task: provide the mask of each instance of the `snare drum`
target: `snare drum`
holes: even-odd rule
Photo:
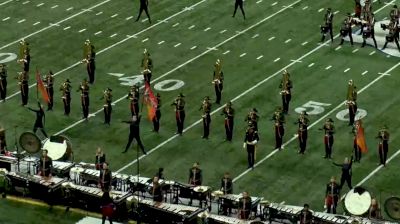
[[[22,159],[19,164],[19,172],[28,174],[32,175],[36,175],[38,170],[39,159],[35,157],[26,157]],[[11,164],[11,172],[18,172],[18,165],[16,162],[15,164]]]
[[[82,184],[81,181],[81,177],[80,179],[81,174],[84,170],[83,168],[79,167],[74,167],[70,169],[70,180],[74,182],[72,183],[78,184],[78,185]]]
[[[361,187],[356,187],[348,192],[345,197],[344,202],[345,210],[349,213],[353,215],[359,216],[363,215],[368,212],[369,209],[371,204],[372,199],[370,193],[365,189]]]

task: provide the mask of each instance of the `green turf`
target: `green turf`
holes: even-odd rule
[[[216,187],[223,172],[228,171],[235,177],[245,171],[247,166],[247,155],[241,147],[246,126],[244,119],[249,109],[256,107],[261,115],[259,129],[261,139],[257,153],[257,162],[273,151],[274,139],[270,117],[276,107],[281,104],[278,86],[281,76],[281,70],[288,65],[294,85],[290,114],[287,118],[285,141],[289,141],[296,132],[294,109],[310,101],[315,101],[330,104],[322,114],[310,116],[311,123],[316,122],[310,130],[307,153],[303,158],[296,154],[298,146],[297,140],[292,140],[283,151],[273,155],[235,183],[235,192],[246,190],[272,201],[298,205],[309,202],[314,210],[322,210],[324,187],[331,175],[340,175],[340,170],[321,158],[323,154],[323,133],[317,130],[323,123],[324,116],[335,118],[336,131],[334,150],[334,160],[339,162],[352,151],[352,136],[346,122],[336,119],[336,112],[347,109],[344,105],[333,111],[345,98],[347,81],[352,78],[360,90],[397,63],[398,59],[379,52],[369,55],[373,48],[367,46],[352,54],[359,44],[352,47],[347,42],[340,50],[336,50],[338,39],[333,45],[319,46],[319,26],[322,21],[323,12],[318,12],[319,8],[334,7],[333,11],[341,11],[334,17],[336,34],[346,12],[353,7],[353,2],[341,0],[334,4],[327,0],[309,2],[304,0],[286,10],[281,9],[295,1],[284,0],[271,7],[272,1],[245,1],[247,18],[244,22],[239,11],[236,18],[231,18],[232,2],[223,2],[215,0],[175,2],[169,0],[160,2],[149,2],[153,24],[177,13],[187,6],[199,3],[195,8],[177,15],[165,22],[150,26],[147,21],[134,23],[138,3],[132,5],[130,1],[112,1],[27,39],[32,47],[32,71],[37,67],[44,72],[51,68],[55,73],[82,59],[82,44],[86,38],[91,38],[98,52],[95,85],[91,87],[91,113],[101,110],[103,103],[100,99],[104,88],[109,87],[113,89],[114,100],[121,99],[113,108],[111,127],[103,125],[103,112],[69,129],[65,133],[72,141],[76,161],[93,162],[94,153],[97,146],[104,148],[113,171],[118,170],[136,158],[136,153],[131,149],[126,155],[122,155],[128,135],[128,126],[119,121],[129,119],[129,102],[124,98],[130,87],[120,85],[119,79],[106,73],[122,73],[126,76],[140,75],[141,54],[144,48],[149,49],[154,65],[152,86],[164,80],[174,79],[184,81],[185,85],[179,90],[161,92],[163,102],[160,134],[151,133],[152,124],[143,118],[141,125],[142,139],[147,149],[158,148],[140,161],[141,173],[146,176],[152,176],[159,167],[164,167],[166,178],[186,182],[188,170],[194,161],[199,161],[204,172],[204,184]],[[353,183],[358,183],[377,167],[377,142],[374,136],[384,122],[391,130],[390,156],[399,149],[398,135],[395,131],[400,124],[396,118],[398,99],[396,92],[400,68],[396,68],[360,93],[358,105],[369,113],[364,121],[369,151],[360,164],[355,164]],[[225,78],[223,102],[234,99],[233,106],[236,110],[234,139],[232,143],[223,142],[224,136],[223,118],[218,111],[212,117],[210,140],[200,139],[202,132],[201,124],[197,124],[181,137],[175,137],[169,141],[176,129],[173,109],[170,105],[177,94],[182,91],[186,96],[186,128],[201,118],[200,106],[202,98],[207,95],[215,98],[211,83],[213,64],[217,58],[222,59]],[[15,20],[2,22],[9,28],[16,27],[1,40],[0,47],[37,29],[45,27],[49,22],[59,20],[99,2],[71,3],[62,2],[50,3],[44,1],[46,7],[29,14],[29,23],[16,24]],[[57,88],[65,78],[70,78],[74,87],[71,117],[64,117],[60,93],[56,90],[54,111],[47,113],[46,128],[49,133],[56,133],[81,119],[79,95],[76,91],[80,81],[87,75],[83,64],[57,74],[55,78]],[[35,115],[19,105],[19,95],[0,105],[0,122],[7,130],[8,145],[13,145],[13,126],[18,124],[18,134],[31,129]],[[382,201],[390,195],[400,195],[396,184],[400,179],[397,171],[399,158],[394,158],[386,169],[381,170],[364,184],[374,195],[381,195]],[[16,63],[9,63],[9,92],[14,93],[18,87],[12,78],[20,68]],[[28,6],[19,3],[0,8],[1,13],[20,6],[26,11]],[[378,21],[388,16],[390,6],[375,14]],[[35,105],[36,89],[30,88],[30,107]],[[0,52],[18,52],[18,45],[14,44]],[[122,172],[136,174],[136,163]],[[37,20],[43,21],[38,27],[27,26]],[[60,4],[57,9],[49,9],[54,4]],[[303,62],[294,64],[291,60],[299,59]],[[71,6],[75,7],[70,12],[64,11]],[[374,4],[374,10],[384,5]],[[29,81],[34,82],[33,71]],[[138,36],[125,38],[139,32]],[[22,10],[18,16],[24,19]],[[213,105],[213,111],[220,105]],[[236,31],[246,31],[239,35]],[[102,31],[98,36],[93,34]]]

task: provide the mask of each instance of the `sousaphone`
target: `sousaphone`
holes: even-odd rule
[[[384,206],[385,211],[390,218],[396,220],[400,220],[400,198],[398,197],[390,197],[385,201]]]
[[[25,150],[27,153],[32,154],[38,153],[41,149],[41,142],[38,136],[31,132],[25,132],[21,134],[19,139],[19,143],[23,150]]]

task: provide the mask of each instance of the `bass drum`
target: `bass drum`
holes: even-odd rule
[[[44,142],[43,146],[43,150],[44,149],[48,151],[49,158],[50,156],[53,160],[64,161],[73,161],[73,157],[72,144],[68,137],[62,135],[58,135],[56,136],[52,136]]]
[[[361,216],[367,213],[369,209],[371,204],[372,198],[370,194],[365,188],[361,187],[355,187],[346,194],[344,201],[344,205],[345,211],[351,214],[352,215]]]
[[[385,211],[389,217],[395,220],[400,220],[400,198],[398,197],[389,197],[385,202],[384,207]]]

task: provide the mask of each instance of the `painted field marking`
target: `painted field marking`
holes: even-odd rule
[[[103,14],[103,12],[101,11],[97,13],[94,15],[98,15],[96,16]]]
[[[312,63],[307,66],[310,67],[311,67],[315,64],[313,63]]]
[[[305,10],[309,7],[307,6],[306,6],[301,9],[304,10]]]
[[[210,27],[206,27],[208,28],[204,29],[204,31],[207,31],[211,29]]]
[[[86,31],[86,28],[82,29],[78,31],[80,33]]]
[[[256,35],[252,36],[252,40],[253,39],[259,36],[259,34],[254,34]]]
[[[306,41],[304,42],[300,45],[304,46],[309,43]]]
[[[144,42],[145,42],[149,40],[149,38],[146,38],[141,41]]]
[[[321,8],[317,11],[320,12],[321,12],[325,9],[323,8]]]
[[[369,55],[372,55],[376,53],[376,51],[372,51]]]
[[[330,65],[326,67],[325,70],[329,70],[332,66]]]
[[[387,76],[389,72],[390,72],[399,66],[400,66],[400,62],[395,65],[370,82],[368,84],[358,91],[359,94],[363,92],[375,83],[385,76]],[[341,108],[345,102],[345,101],[342,102],[338,104],[338,105],[323,116],[316,121],[312,123],[312,124],[308,126],[308,130],[309,130],[314,126],[325,119],[329,116],[335,111]],[[271,157],[278,152],[279,152],[279,149],[276,149],[267,155],[262,159],[255,164],[254,163],[254,168],[255,168]],[[233,182],[235,182],[250,172],[251,172],[252,168],[246,170],[233,179]],[[287,146],[289,144],[293,141],[297,140],[298,136],[294,136],[289,140],[284,143],[283,146]]]
[[[218,33],[222,34],[226,32],[227,30],[226,29],[221,31]]]
[[[74,9],[74,7],[70,7],[66,9],[66,11],[70,11],[70,10]],[[90,7],[89,9],[84,10],[84,12],[89,11],[91,11]]]
[[[125,18],[125,20],[129,20],[133,18],[133,16],[128,16],[130,17]]]
[[[268,41],[270,41],[276,38],[274,37],[276,36],[273,36],[269,38]]]
[[[353,50],[352,53],[355,53],[360,50],[357,48]]]
[[[110,16],[110,18],[114,18],[118,16],[118,14],[113,14],[115,15]]]
[[[43,2],[38,4],[37,3],[36,7],[39,7],[45,4]]]
[[[159,42],[158,41],[158,45],[160,45],[164,43],[166,41],[163,40]]]
[[[192,50],[193,50],[197,48],[197,46],[194,46],[189,49]]]
[[[259,56],[255,59],[259,60],[264,57],[262,56],[264,55],[261,55]]]
[[[179,25],[181,23],[176,23],[171,26],[174,27],[175,27]]]
[[[287,43],[288,43],[292,40],[290,39],[288,39],[284,42]]]
[[[94,34],[94,35],[98,35],[102,33],[102,31],[99,31]]]
[[[248,53],[243,53],[238,57],[242,57],[246,55]]]
[[[275,2],[271,4],[271,6],[275,6],[278,2]]]
[[[368,71],[364,71],[361,75],[363,76],[368,73]]]
[[[344,73],[346,73],[351,69],[349,68],[348,68],[344,70]]]
[[[55,5],[50,8],[53,9],[54,9],[58,7],[58,5]]]
[[[7,18],[3,18],[2,21],[6,21],[10,19],[10,17],[5,17]]]
[[[302,61],[298,60],[291,59],[290,61],[297,63],[302,63]]]
[[[190,25],[192,26],[188,27],[189,30],[194,28],[196,26],[194,25]]]
[[[255,3],[257,4],[261,3],[263,0],[259,0]]]
[[[5,1],[1,3],[0,2],[0,6],[4,5],[13,1],[14,0],[9,0]]]
[[[149,19],[147,18],[143,19],[140,21],[143,23],[147,21]]]
[[[274,62],[277,62],[281,59],[279,57],[275,59]]]
[[[22,3],[24,5],[30,2],[29,0]]]
[[[63,28],[63,30],[67,30],[71,28],[71,26],[66,26],[68,27]]]
[[[334,14],[335,15],[339,13],[341,11],[335,11]]]
[[[174,45],[175,48],[181,45],[181,43],[178,43]]]
[[[210,50],[214,51],[219,50],[217,48],[213,47],[207,47],[208,50]]]
[[[231,50],[228,50],[223,53],[225,55],[231,52],[229,51]]]
[[[337,51],[341,49],[342,47],[343,46],[339,46],[335,48],[335,51]]]
[[[40,21],[36,22],[32,25],[35,26],[41,23]]]
[[[26,21],[26,19],[22,19],[18,21],[18,23],[22,23]]]
[[[295,64],[295,62],[291,62],[291,63],[282,68],[272,75],[259,82],[250,88],[240,94],[231,100],[231,102],[234,102],[263,84],[276,76],[281,74],[284,70],[290,67]],[[162,147],[179,136],[179,135],[176,134],[171,137],[158,145],[147,152],[147,155],[149,155]],[[297,60],[301,60],[312,54],[317,51],[321,48],[325,46],[324,45],[320,45],[298,58]],[[126,169],[134,164],[139,160],[143,159],[146,155],[141,155],[139,158],[129,163],[116,172],[120,172]],[[200,119],[183,130],[183,132],[186,132],[198,124],[202,123],[202,119]],[[211,115],[221,111],[221,109],[225,107],[225,105],[223,105],[211,112]],[[386,7],[387,6],[384,6],[374,12],[376,13],[380,11]],[[339,37],[340,33],[334,37],[335,38]],[[62,131],[54,135],[57,135],[65,131]],[[125,96],[120,100],[125,99],[126,96]],[[99,110],[100,113],[103,109],[103,108]],[[215,46],[219,48],[220,45]],[[246,174],[247,173],[243,173],[242,176]],[[327,44],[330,41],[326,41]],[[250,171],[248,170],[244,172],[246,172]],[[293,5],[297,3],[297,2],[293,4]],[[74,126],[77,124],[73,124]],[[391,68],[394,69],[395,67]],[[342,104],[339,105],[342,106]],[[83,120],[80,121],[83,122]],[[373,84],[372,82],[371,85]]]
[[[111,38],[117,36],[119,34],[115,33],[110,36]]]

